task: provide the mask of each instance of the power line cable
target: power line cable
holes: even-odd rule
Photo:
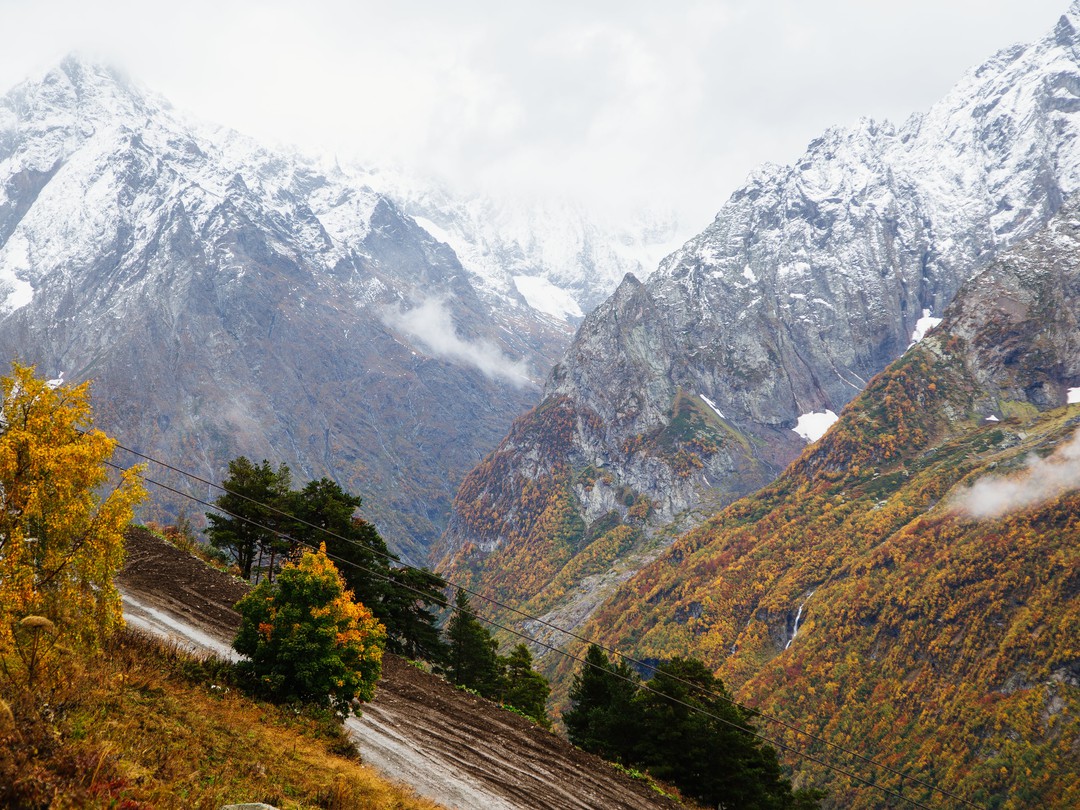
[[[650,693],[747,734],[762,741],[787,751],[797,757],[811,761],[866,786],[873,788],[893,798],[897,798],[923,810],[933,810],[919,801],[845,769],[827,762],[812,754],[766,736],[757,731],[729,720],[707,710],[661,692],[620,673],[607,670],[607,672]],[[200,504],[307,548],[317,550],[314,545],[276,531],[249,518],[237,514],[184,492],[169,485],[141,474],[143,480]],[[499,629],[546,648],[570,660],[592,667],[596,667],[585,659],[481,615],[474,610],[462,612]],[[384,580],[388,579],[384,574],[372,570],[354,561],[327,553],[327,557]],[[400,585],[422,597],[428,596],[424,592],[405,584]],[[691,686],[695,684],[667,675],[674,680]],[[106,461],[108,465],[118,470],[124,469],[113,462]],[[724,699],[723,695],[707,692],[715,697]],[[899,773],[902,781],[911,778]]]
[[[680,682],[697,693],[719,699],[798,735],[804,736],[826,747],[843,753],[873,768],[880,768],[905,781],[912,782],[977,810],[979,805],[917,776],[906,774],[891,766],[831,741],[782,719],[741,703],[728,695],[720,694],[700,685],[675,677]],[[556,625],[540,617],[533,616],[496,598],[443,578],[447,584],[505,611],[586,644],[594,645],[643,671],[648,671],[654,674],[658,671],[656,666],[628,655],[612,647],[598,643],[574,631]],[[280,516],[285,517],[346,543],[355,542],[328,529],[294,517],[272,505],[264,503],[178,467],[117,443],[118,448],[210,487],[232,495]],[[410,570],[422,570],[401,560],[394,555],[371,549],[373,553]],[[548,645],[529,637],[534,643]],[[263,529],[277,534],[271,529]]]
[[[980,806],[960,796],[919,777],[904,773],[886,764],[840,745],[777,717],[741,703],[728,695],[720,694],[699,685],[676,677],[675,679],[698,693],[719,699],[761,718],[856,759],[873,768],[880,768],[898,777],[902,781],[909,781],[973,808]],[[513,606],[473,589],[443,578],[446,583],[494,606],[586,644],[594,644],[606,652],[638,668],[655,674],[658,670],[656,666],[632,657],[614,648],[600,644],[576,632],[556,625],[540,617],[533,616]],[[346,543],[356,543],[324,527],[317,526],[270,505],[143,453],[117,443],[118,448],[210,487],[232,495],[280,516],[287,518]],[[372,553],[400,566],[417,571],[422,569],[402,561],[394,555],[370,549]],[[550,646],[531,637],[526,637],[535,643]],[[262,527],[265,531],[281,534],[272,529]]]

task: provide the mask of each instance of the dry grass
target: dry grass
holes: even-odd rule
[[[33,692],[0,680],[0,692],[10,705],[15,729],[11,734],[0,720],[0,805],[34,808],[217,808],[226,803],[262,801],[281,808],[392,808],[430,810],[438,806],[385,781],[362,763],[333,716],[255,702],[233,687],[226,665],[191,658],[145,637],[127,631],[114,639],[103,653],[86,662],[73,657]]]

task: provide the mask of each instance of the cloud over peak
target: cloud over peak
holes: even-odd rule
[[[526,362],[507,357],[494,342],[484,339],[468,341],[460,337],[454,325],[451,313],[444,300],[432,298],[408,310],[389,308],[383,312],[382,320],[388,326],[417,341],[429,354],[457,363],[475,367],[491,379],[500,379],[519,387],[533,384]]]

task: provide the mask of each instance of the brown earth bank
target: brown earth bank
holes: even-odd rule
[[[364,706],[363,716],[347,723],[365,762],[428,797],[453,808],[669,808],[684,806],[660,794],[643,781],[626,776],[601,759],[571,746],[566,740],[494,704],[457,689],[449,683],[394,656],[386,654],[375,700]],[[127,561],[117,579],[130,623],[174,638],[180,643],[202,652],[224,654],[240,623],[232,606],[249,588],[244,582],[209,567],[199,559],[172,546],[146,529],[132,528],[127,535]]]

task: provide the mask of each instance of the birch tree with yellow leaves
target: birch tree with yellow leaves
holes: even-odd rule
[[[95,647],[122,623],[121,604],[113,579],[123,560],[123,532],[133,517],[133,509],[145,496],[136,467],[123,472],[111,485],[107,463],[117,443],[92,425],[87,383],[72,385],[48,382],[35,376],[35,368],[15,363],[10,376],[0,378],[0,644],[0,662],[12,661],[28,616],[44,617],[49,631],[68,644]]]

